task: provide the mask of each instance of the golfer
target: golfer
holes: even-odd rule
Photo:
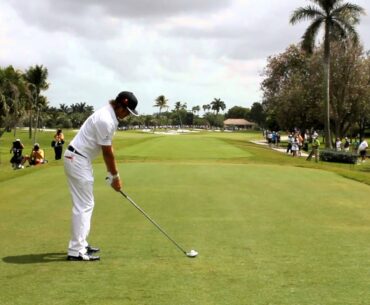
[[[112,140],[114,133],[118,126],[118,119],[122,119],[131,114],[138,115],[135,109],[138,103],[136,98],[133,93],[124,91],[118,94],[115,100],[110,101],[109,104],[93,113],[84,123],[67,148],[64,155],[65,159],[64,166],[72,199],[72,232],[71,239],[69,243],[67,260],[92,261],[99,260],[100,256],[93,255],[101,249],[89,245],[87,239],[90,229],[90,223],[94,206],[93,187],[93,179],[92,161],[98,154],[102,153],[107,170],[110,184],[115,191],[121,191],[122,185],[117,168],[113,151]]]

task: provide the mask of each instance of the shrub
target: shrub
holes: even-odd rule
[[[320,160],[323,161],[330,162],[345,163],[354,164],[357,162],[358,156],[356,153],[346,152],[342,151],[328,150],[323,150],[321,151],[320,152]]]

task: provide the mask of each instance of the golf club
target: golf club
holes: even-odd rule
[[[191,258],[195,258],[198,254],[198,252],[194,250],[190,250],[189,252],[185,251],[182,247],[167,234],[154,220],[150,218],[148,214],[140,207],[126,194],[122,191],[120,190],[119,192],[137,209],[153,224],[155,225],[157,229],[163,233],[170,241],[188,257]]]

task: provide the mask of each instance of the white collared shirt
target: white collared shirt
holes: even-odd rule
[[[112,145],[112,140],[115,132],[118,126],[118,121],[115,114],[113,107],[109,104],[95,111],[84,123],[81,127],[79,131],[71,142],[70,145],[74,147],[77,151],[86,157],[90,160],[92,160],[97,157],[98,154],[101,153],[101,146],[108,146]]]

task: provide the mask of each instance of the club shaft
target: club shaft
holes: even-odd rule
[[[120,190],[119,192],[138,210],[157,228],[160,231],[179,249],[186,255],[187,255],[187,252],[174,240],[169,236],[165,230],[160,227],[160,225],[155,222],[147,213],[130,198],[127,194]]]

